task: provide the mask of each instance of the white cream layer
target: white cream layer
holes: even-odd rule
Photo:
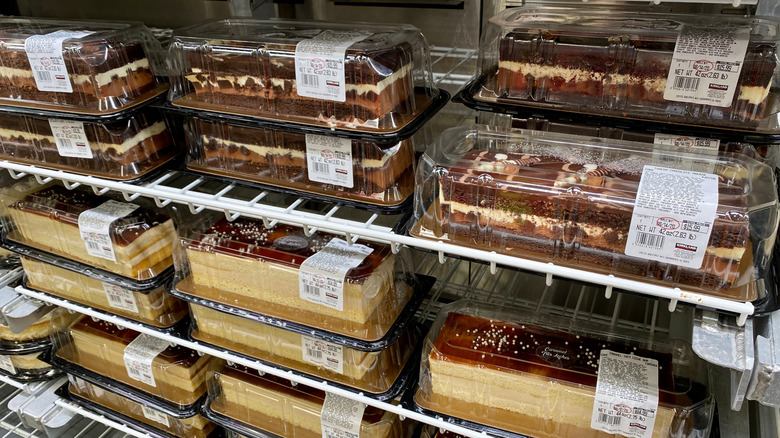
[[[145,69],[149,69],[149,62],[147,58],[142,58],[124,66],[109,70],[105,72],[94,75],[69,74],[72,83],[76,84],[87,83],[95,83],[99,86],[109,85],[115,76],[120,78],[128,75],[136,70]],[[13,77],[11,76],[33,78],[34,76],[31,70],[6,67],[0,66],[0,76]]]

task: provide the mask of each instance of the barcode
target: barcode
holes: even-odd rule
[[[142,373],[137,368],[130,366],[132,367],[126,367],[129,375],[133,378],[140,379],[142,378]]]
[[[321,291],[319,287],[307,285],[304,285],[304,293],[314,295],[318,297],[321,295]]]
[[[313,358],[321,359],[322,357],[322,353],[324,353],[320,350],[317,350],[306,347],[307,353],[307,355]]]
[[[85,241],[85,242],[89,249],[94,250],[100,250],[100,246],[96,243],[91,241]]]
[[[66,139],[60,138],[59,141],[60,146],[66,148],[72,148],[74,147],[70,139]]]
[[[307,86],[318,87],[319,85],[319,78],[317,75],[303,74],[301,75],[302,85]]]
[[[683,90],[688,91],[693,91],[698,90],[699,86],[700,78],[694,77],[676,76],[674,80],[673,87],[675,89]]]
[[[312,162],[314,172],[319,173],[323,173],[328,174],[329,172],[329,164],[324,163],[314,162],[313,164]]]
[[[605,414],[599,414],[599,422],[604,423],[611,426],[620,425],[622,417],[620,416],[613,416]]]
[[[119,305],[123,305],[124,303],[122,297],[113,293],[107,293],[108,299],[111,304]]]
[[[638,232],[636,239],[636,245],[649,247],[657,249],[662,249],[664,244],[664,236],[661,236],[648,233]]]
[[[42,81],[51,81],[51,76],[50,72],[44,71],[35,71],[35,73],[37,80]]]

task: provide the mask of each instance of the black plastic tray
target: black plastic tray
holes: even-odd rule
[[[367,341],[308,326],[301,323],[265,315],[186,294],[177,290],[175,285],[170,289],[170,294],[177,298],[227,314],[240,317],[263,324],[293,332],[357,350],[371,352],[381,351],[396,341],[414,321],[414,314],[421,304],[437,280],[433,277],[417,275],[412,279],[413,292],[410,299],[386,334],[377,341]]]
[[[48,118],[65,119],[87,122],[100,123],[106,123],[126,118],[131,117],[137,112],[141,111],[150,106],[158,106],[166,101],[167,90],[158,95],[141,102],[132,105],[118,111],[104,114],[89,114],[67,111],[59,111],[52,109],[38,108],[31,106],[24,106],[4,105],[0,101],[0,113]]]
[[[0,341],[0,355],[22,355],[42,351],[51,346],[51,342],[50,338],[47,337],[35,340],[15,342],[9,341]]]

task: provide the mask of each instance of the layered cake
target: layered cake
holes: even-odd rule
[[[300,438],[319,438],[323,436],[321,424],[321,415],[325,397],[324,392],[299,385],[293,387],[288,381],[268,375],[260,377],[253,371],[235,365],[215,374],[214,391],[209,408],[213,411],[266,432],[281,436]],[[369,406],[365,409],[360,429],[360,438],[401,438],[402,434],[401,422],[395,414]]]
[[[39,358],[43,351],[39,351],[31,353],[6,356],[15,369],[16,373],[11,373],[15,375],[41,375],[46,373],[52,369],[51,365],[39,359]]]
[[[659,402],[652,437],[689,436],[682,432],[693,428],[693,413],[687,409],[704,399],[704,395],[691,390],[691,382],[686,375],[677,382],[672,355],[528,324],[484,318],[463,313],[451,312],[447,316],[427,358],[429,368],[428,375],[421,378],[424,383],[416,396],[416,403],[442,413],[540,438],[550,438],[562,436],[595,437],[612,436],[590,428],[599,368],[599,357],[602,349],[624,354],[633,354],[658,361]]]
[[[414,336],[408,332],[395,343],[380,352],[365,352],[341,346],[335,347],[338,352],[332,359],[330,369],[315,363],[324,353],[307,344],[314,344],[313,339],[309,338],[305,343],[303,337],[296,333],[201,306],[190,304],[190,310],[196,326],[192,333],[193,338],[263,360],[374,393],[383,393],[389,390],[404,367],[415,344]]]
[[[79,215],[104,204],[107,199],[85,190],[68,190],[61,186],[57,185],[36,191],[10,206],[10,216],[16,229],[11,236],[12,240],[83,263],[107,270],[129,278],[141,280],[152,278],[172,265],[172,245],[176,238],[173,221],[165,214],[139,207],[127,215],[112,222],[110,226],[110,236],[116,261],[90,255],[79,231]],[[41,230],[49,231],[41,234]]]
[[[397,318],[412,293],[411,287],[397,270],[396,261],[402,263],[404,258],[393,254],[388,246],[369,242],[362,243],[373,250],[358,266],[348,271],[343,286],[343,310],[301,298],[299,279],[299,270],[302,263],[319,252],[336,236],[322,232],[315,232],[307,237],[302,228],[280,224],[270,229],[265,228],[262,221],[242,217],[232,222],[222,218],[197,237],[186,242],[185,249],[191,275],[177,286],[181,291],[214,301],[267,315],[294,321],[323,329],[366,339],[380,339]]]
[[[56,143],[53,131],[48,119],[9,114],[0,114],[0,157],[13,161],[43,165],[112,178],[125,179],[137,177],[157,167],[176,153],[163,116],[160,112],[152,110],[138,113],[129,118],[104,124],[94,123],[84,123],[84,136],[88,142],[92,158],[67,157],[61,155]],[[69,145],[77,140],[65,139]]]
[[[744,168],[719,165],[716,170],[719,179],[717,212],[701,268],[696,269],[624,255],[638,186],[647,157],[621,155],[616,158],[590,156],[592,151],[542,145],[531,154],[471,149],[448,165],[436,170],[438,177],[437,200],[428,212],[432,215],[432,235],[483,248],[533,257],[543,257],[638,276],[645,280],[656,280],[694,286],[729,297],[729,290],[738,278],[750,239],[749,213],[745,194],[749,186],[748,175],[734,174]]]
[[[206,377],[210,364],[214,359],[209,356],[199,356],[195,351],[179,346],[170,346],[152,359],[151,367],[154,380],[154,386],[140,380],[133,379],[129,376],[124,360],[125,349],[140,333],[127,329],[122,329],[112,324],[100,320],[95,321],[88,317],[82,317],[67,328],[67,333],[60,335],[63,340],[56,354],[58,358],[176,404],[187,406],[196,402],[206,391]]]
[[[154,428],[171,434],[180,438],[206,438],[216,426],[198,414],[184,418],[177,418],[141,404],[102,388],[77,377],[70,377],[69,393],[79,398],[85,399],[124,416],[141,422]]]
[[[286,132],[280,130],[255,128],[195,118],[188,125],[190,149],[197,158],[188,164],[189,168],[251,181],[382,205],[398,205],[412,194],[414,187],[414,150],[411,140],[406,140],[389,148],[381,148],[375,143],[352,141],[351,154],[352,188],[310,180],[305,135]]]
[[[21,101],[77,107],[95,111],[108,111],[129,105],[140,96],[154,89],[157,85],[142,43],[126,40],[129,32],[149,32],[143,28],[132,29],[125,24],[125,29],[101,29],[100,35],[109,36],[104,39],[87,36],[83,38],[64,40],[62,57],[67,70],[73,92],[39,91],[25,48],[25,39],[37,33],[46,34],[57,31],[58,24],[45,20],[26,20],[22,23],[18,19],[8,25],[0,21],[0,64],[4,67],[0,71],[0,97],[5,103]]]
[[[158,287],[140,292],[136,292],[106,283],[88,276],[22,256],[22,263],[29,287],[38,290],[147,324],[160,327],[170,327],[188,315],[186,303],[167,294],[165,284]]]
[[[50,311],[20,332],[16,333],[8,326],[0,323],[0,344],[5,343],[20,343],[35,342],[39,341],[44,342],[48,342],[50,335],[54,332],[55,328],[52,324],[52,312]],[[76,320],[77,314],[68,314],[60,316],[61,320],[66,321]]]
[[[664,16],[649,18],[635,25],[635,17],[616,17],[612,22],[579,13],[574,19],[552,13],[531,17],[519,17],[509,11],[490,20],[499,23],[508,17],[506,33],[498,43],[497,97],[508,102],[527,101],[536,105],[553,104],[572,110],[686,123],[694,123],[743,129],[757,127],[764,114],[776,65],[776,42],[750,42],[742,65],[733,100],[722,107],[665,100],[664,96],[678,32],[673,28],[664,35],[642,36],[649,33],[647,29],[661,28],[675,22]],[[566,30],[559,30],[564,19],[567,26]],[[521,27],[533,20],[533,27]],[[639,35],[632,38],[620,35]]]

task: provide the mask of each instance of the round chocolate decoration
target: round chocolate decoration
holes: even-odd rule
[[[275,248],[286,251],[299,251],[308,248],[309,244],[308,240],[306,238],[299,236],[284,236],[274,240],[273,245]]]

